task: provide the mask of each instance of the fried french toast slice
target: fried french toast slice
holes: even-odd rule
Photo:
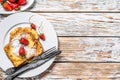
[[[28,61],[32,59],[34,57],[39,55],[43,52],[43,48],[41,43],[40,42],[38,38],[39,38],[39,36],[36,30],[32,29],[28,27],[22,28],[23,27],[19,27],[14,29],[10,32],[10,38],[9,43],[4,46],[4,51],[5,49],[6,54],[11,61],[15,67],[17,67],[22,64],[26,61]]]

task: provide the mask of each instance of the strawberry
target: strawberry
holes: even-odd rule
[[[19,0],[8,0],[9,2],[14,3]]]
[[[45,37],[44,33],[41,33],[39,36],[40,39],[44,41],[45,41]]]
[[[20,41],[20,43],[24,45],[28,45],[29,42],[28,41],[26,38],[21,38]]]
[[[24,47],[21,46],[19,49],[19,55],[24,56],[25,56],[25,51]]]
[[[4,1],[5,0],[0,0],[0,3]]]
[[[6,3],[3,3],[3,8],[8,11],[12,11],[13,9],[8,2],[4,2]]]
[[[16,3],[11,3],[9,2],[10,5],[13,9],[17,11],[18,10],[20,10],[20,6]]]
[[[36,25],[34,23],[30,23],[32,24],[30,25],[32,29],[35,29],[36,31]]]
[[[2,4],[7,1],[5,0],[0,0],[0,3]]]
[[[24,5],[28,2],[25,0],[19,0],[16,2],[20,5]]]

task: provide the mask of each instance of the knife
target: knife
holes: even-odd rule
[[[25,72],[38,67],[42,65],[46,62],[50,60],[52,58],[61,53],[61,51],[57,50],[53,52],[52,55],[51,54],[48,58],[41,60],[36,60],[26,65],[17,71],[15,73],[8,76],[3,80],[12,80],[16,77]]]
[[[47,58],[51,55],[52,55],[52,51],[53,52],[57,49],[54,47],[51,48],[42,53],[43,54],[35,57],[30,61],[29,62],[25,62],[21,65],[17,67],[11,67],[9,68],[4,72],[8,75],[10,75],[14,73],[21,68],[26,65],[33,61],[37,60],[41,60]]]

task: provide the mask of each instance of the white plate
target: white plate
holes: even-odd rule
[[[22,27],[26,26],[30,26],[31,25],[27,23],[29,23],[29,18],[33,15],[34,15],[31,20],[31,22],[35,23],[37,27],[38,26],[39,26],[42,21],[43,23],[44,29],[43,29],[46,39],[45,41],[40,40],[41,44],[42,43],[44,50],[44,51],[54,46],[56,46],[57,49],[58,47],[58,41],[56,33],[52,25],[43,17],[37,14],[28,12],[21,12],[19,13],[13,14],[9,16],[3,21],[1,22],[0,27],[0,66],[4,71],[9,68],[12,67],[13,67],[13,65],[6,55],[6,52],[5,54],[3,47],[4,49],[4,47],[9,41],[10,34],[9,34],[11,30],[15,28],[15,27],[24,26]],[[43,72],[51,65],[55,58],[52,59],[41,66],[32,70],[29,71],[19,76],[20,77],[31,77],[39,74]]]
[[[29,8],[34,2],[34,0],[27,0],[27,4],[23,6],[20,7],[22,8],[18,11],[13,10],[11,11],[7,11],[3,9],[1,3],[0,6],[0,14],[10,14],[18,12],[23,11]]]

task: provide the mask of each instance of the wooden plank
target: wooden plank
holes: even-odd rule
[[[85,80],[86,79],[96,79],[94,80],[102,79],[100,80],[104,79],[104,80],[106,79],[107,80],[120,79],[120,64],[118,63],[56,63],[58,64],[53,64],[53,65],[50,69],[49,67],[50,73],[46,74],[43,79],[45,78],[45,79],[49,78],[47,79],[61,79],[61,78],[70,80],[73,79]]]
[[[43,73],[40,75],[38,76],[40,77],[36,77],[36,79],[47,80],[119,80],[120,78],[120,64],[118,63],[57,63],[57,64],[55,63],[53,64],[52,64],[50,68],[47,70],[48,72]]]
[[[106,11],[113,12],[118,11],[118,13],[120,9],[119,5],[120,7],[120,1],[118,0],[35,0],[35,5],[31,7],[33,8],[29,10],[34,11],[41,11],[39,12],[48,11],[59,11],[57,12],[66,11],[64,12],[69,11],[67,12],[72,11],[74,12],[75,11],[81,12],[84,11],[82,12],[86,11],[90,12],[93,11],[91,12],[96,11]]]
[[[120,20],[119,22],[120,18],[120,14],[118,13],[105,13],[107,14],[103,13],[43,13],[39,14],[44,16],[53,24],[58,35],[59,36],[119,36],[120,34],[120,26],[119,28]]]
[[[0,80],[2,80],[3,76],[2,73],[2,69],[0,67]]]
[[[62,53],[56,58],[56,61],[61,62],[65,62],[63,61],[70,62],[120,62],[120,38],[101,38],[97,37],[99,38],[91,37],[59,37],[59,47],[61,51],[62,49]]]
[[[40,14],[42,16],[43,16],[52,23],[59,37],[60,36],[120,36],[120,13],[37,13]],[[4,16],[1,15],[1,20],[4,20]]]

